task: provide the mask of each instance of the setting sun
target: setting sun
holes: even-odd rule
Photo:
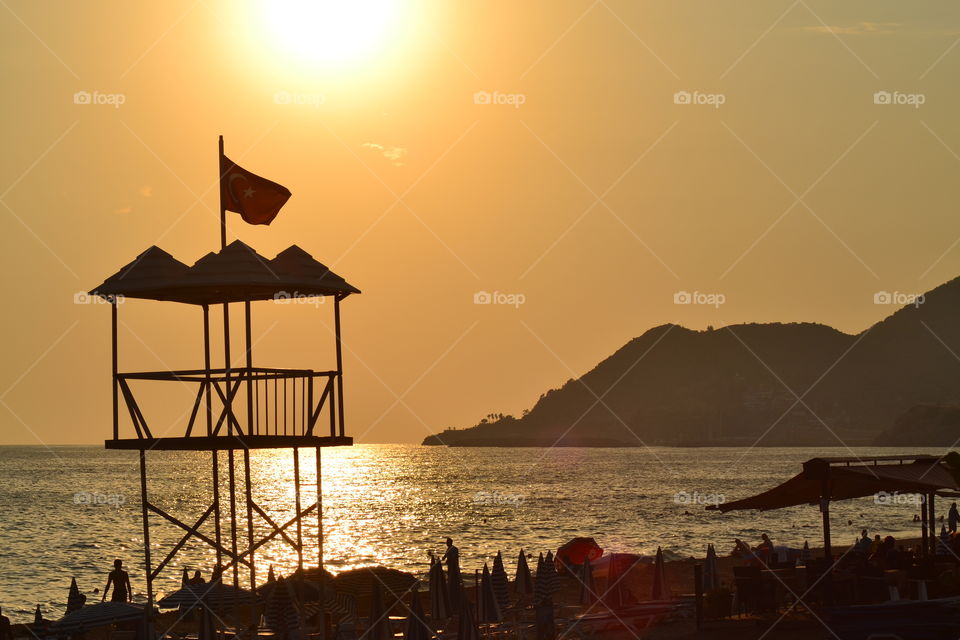
[[[369,56],[376,53],[384,47],[398,23],[398,0],[357,0],[348,3],[329,0],[312,1],[308,0],[273,0],[262,2],[262,9],[266,24],[279,46],[288,52],[306,61],[324,63],[341,62]]]

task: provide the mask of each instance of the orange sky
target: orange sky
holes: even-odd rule
[[[223,133],[231,159],[290,188],[294,195],[271,227],[249,227],[230,214],[230,232],[269,257],[296,242],[365,292],[344,302],[347,430],[364,442],[411,442],[450,425],[465,426],[491,411],[520,413],[544,391],[582,373],[631,338],[665,321],[698,328],[737,322],[815,321],[856,333],[895,309],[873,303],[876,291],[921,292],[959,274],[960,96],[960,6],[945,2],[630,2],[382,1],[355,16],[328,15],[323,29],[265,2],[59,3],[8,0],[0,6],[3,152],[0,161],[5,346],[0,381],[0,443],[97,443],[109,434],[109,312],[107,306],[75,303],[75,293],[91,288],[153,243],[189,263],[217,247],[216,138]],[[199,366],[199,311],[131,301],[123,309],[121,368],[132,370]],[[263,365],[329,367],[329,307],[290,308],[263,303],[254,308],[258,361]],[[522,305],[473,303],[480,291],[521,294]],[[673,303],[682,291],[722,295],[723,305]],[[77,104],[76,93],[87,92],[102,104]],[[328,43],[315,55],[314,31]],[[674,102],[684,90],[697,105]]]

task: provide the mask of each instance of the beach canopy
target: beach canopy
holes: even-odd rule
[[[960,487],[946,465],[936,456],[884,456],[872,458],[814,458],[804,463],[802,472],[773,488],[754,496],[731,502],[707,506],[709,510],[729,511],[754,509],[763,511],[807,504],[818,504],[825,494],[833,501],[864,497],[881,493],[931,493],[941,490],[960,490]]]
[[[494,592],[490,573],[487,564],[485,563],[482,571],[479,589],[477,595],[479,615],[478,616],[478,622],[483,623],[494,623],[502,621],[502,615]]]
[[[84,631],[106,625],[142,619],[145,611],[144,606],[122,602],[101,602],[85,606],[69,614],[51,626],[51,630],[57,634]]]
[[[162,608],[174,608],[181,607],[185,609],[203,605],[218,609],[241,605],[255,604],[261,600],[256,593],[228,584],[209,582],[211,583],[192,584],[182,587],[160,599],[156,604]]]
[[[365,631],[361,636],[360,640],[388,640],[392,635],[389,628],[388,610],[384,604],[384,599],[383,592],[378,583],[371,584],[371,591],[369,600],[370,604],[367,627]]]
[[[473,607],[464,599],[465,601],[459,612],[457,630],[457,640],[480,640],[480,636],[478,628],[472,612]]]
[[[320,296],[343,296],[361,292],[295,244],[269,260],[241,241],[235,241],[216,253],[208,253],[190,267],[153,245],[89,293],[108,299],[116,296],[202,305],[234,302]]]

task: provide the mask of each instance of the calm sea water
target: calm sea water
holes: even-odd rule
[[[499,549],[504,552],[509,572],[521,547],[535,553],[555,548],[574,536],[593,536],[605,550],[649,554],[659,545],[676,556],[701,555],[709,541],[725,552],[735,536],[755,543],[767,531],[776,543],[801,546],[805,539],[818,546],[822,535],[817,507],[798,507],[765,513],[720,513],[704,511],[703,502],[739,499],[771,487],[798,472],[802,461],[817,456],[852,455],[849,449],[756,448],[550,449],[441,448],[400,445],[362,445],[323,452],[325,561],[331,571],[378,564],[422,574],[427,570],[428,550],[440,552],[447,534],[455,538],[466,570],[477,568]],[[0,447],[0,606],[14,621],[28,621],[38,603],[49,620],[62,616],[71,576],[92,599],[94,589],[102,589],[113,558],[124,558],[136,593],[143,598],[143,545],[136,452],[106,451],[97,447]],[[151,501],[191,525],[202,513],[212,496],[209,454],[161,452],[148,454]],[[862,526],[883,534],[917,535],[918,528],[910,521],[918,509],[911,505],[876,505],[871,497],[833,506],[834,545],[852,542]],[[254,499],[278,522],[284,522],[294,514],[292,453],[286,451],[253,452]],[[202,569],[207,576],[214,560],[214,551],[196,540],[188,545],[160,577],[160,594],[178,587],[182,567]],[[297,565],[295,551],[274,543],[257,556],[258,569],[264,576],[268,565],[285,574]],[[151,530],[154,563],[180,539],[181,531],[158,520]],[[305,494],[312,497],[316,487],[314,457],[305,452],[300,462]],[[311,516],[302,530],[305,540],[317,540],[317,520]],[[902,453],[894,450],[858,448],[853,453],[862,456]],[[918,449],[910,452],[942,454],[942,450]],[[315,565],[315,544],[306,560]],[[212,538],[212,521],[205,530]]]

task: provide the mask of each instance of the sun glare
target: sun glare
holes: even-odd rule
[[[385,47],[397,25],[399,0],[263,0],[262,7],[265,21],[279,47],[305,61],[320,63],[339,63],[368,57],[377,53]]]

